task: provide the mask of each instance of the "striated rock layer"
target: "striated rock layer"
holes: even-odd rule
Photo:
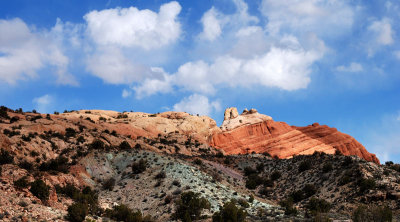
[[[226,154],[241,154],[254,152],[259,153],[267,152],[271,155],[281,158],[289,158],[295,155],[303,155],[312,154],[316,151],[333,154],[338,150],[345,155],[356,155],[368,161],[371,161],[379,164],[379,160],[375,155],[368,152],[365,147],[349,135],[339,132],[336,128],[332,128],[325,125],[320,125],[317,123],[304,127],[290,126],[283,122],[278,122],[271,119],[273,118],[255,112],[251,113],[246,112],[233,119],[225,119],[221,127],[223,132],[216,132],[211,138],[210,145],[216,148],[222,149]],[[235,119],[241,119],[242,125],[239,125]]]

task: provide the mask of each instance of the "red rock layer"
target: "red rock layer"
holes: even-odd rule
[[[212,146],[224,150],[226,154],[241,154],[249,152],[253,152],[260,153],[267,152],[273,156],[275,155],[281,158],[289,158],[295,155],[303,155],[312,154],[316,151],[319,151],[331,154],[338,150],[345,155],[356,155],[370,162],[380,163],[377,157],[366,150],[363,145],[350,136],[346,134],[339,132],[336,128],[332,128],[325,125],[314,124],[309,126],[303,127],[290,126],[283,122],[276,122],[272,120],[239,127],[232,130],[214,134],[211,139],[210,144]]]

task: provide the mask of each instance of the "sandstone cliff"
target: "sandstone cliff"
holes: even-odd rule
[[[303,155],[312,154],[316,151],[334,154],[337,150],[346,155],[356,155],[368,161],[371,161],[379,164],[379,161],[375,155],[368,152],[363,145],[350,136],[340,132],[336,129],[324,125],[322,126],[317,123],[309,126],[303,127],[290,126],[286,123],[273,121],[271,117],[260,114],[256,112],[251,113],[246,111],[237,117],[226,118],[221,127],[223,132],[218,132],[213,135],[209,145],[221,149],[227,154],[241,154],[254,152],[259,153],[267,152],[271,155],[281,158],[289,158],[298,155]]]

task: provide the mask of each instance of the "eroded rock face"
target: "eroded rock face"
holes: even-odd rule
[[[317,151],[333,154],[338,150],[345,155],[356,155],[368,161],[379,163],[379,161],[375,155],[368,152],[363,145],[350,136],[325,125],[314,124],[309,126],[303,127],[290,126],[286,123],[273,121],[272,118],[258,113],[254,113],[246,112],[234,119],[224,121],[221,128],[222,132],[214,134],[210,142],[211,146],[221,149],[227,154],[241,154],[254,152],[259,153],[267,152],[273,156],[281,158],[289,158],[295,155],[301,155],[312,154]]]

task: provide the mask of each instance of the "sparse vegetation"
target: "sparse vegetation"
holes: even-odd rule
[[[137,162],[132,163],[132,167],[131,167],[133,175],[134,174],[139,174],[143,172],[147,169],[147,161],[143,159],[141,159]]]
[[[201,214],[203,209],[208,209],[210,208],[210,204],[205,198],[201,198],[199,193],[195,193],[190,191],[188,192],[182,193],[180,197],[181,198],[176,201],[176,209],[172,216],[173,219],[179,219],[183,221],[181,222],[188,222],[201,219],[202,218]]]
[[[372,206],[368,207],[365,205],[360,205],[353,211],[352,216],[352,220],[355,222],[373,221],[386,222],[391,222],[393,218],[393,216],[392,212],[389,207],[385,206]]]
[[[120,143],[119,148],[119,149],[124,150],[130,150],[132,148],[128,142],[126,141],[124,141]]]
[[[331,208],[331,204],[323,199],[311,198],[306,206],[306,209],[309,210],[312,215],[316,215],[318,213],[327,213]]]
[[[9,151],[2,149],[1,148],[0,155],[0,165],[5,164],[10,164],[14,162],[14,158],[10,153]]]
[[[310,167],[312,166],[310,161],[304,160],[306,161],[301,162],[299,166],[299,170],[298,168],[299,173],[303,172],[312,168]]]
[[[43,201],[47,201],[48,198],[50,193],[50,187],[46,185],[44,181],[40,179],[36,179],[35,181],[31,183],[30,192],[38,198]]]
[[[28,177],[26,176],[24,176],[14,182],[14,186],[18,189],[23,189],[28,187],[29,186]]]
[[[293,198],[290,197],[284,200],[279,202],[280,206],[284,208],[285,210],[285,215],[295,215],[297,214],[297,210],[294,206],[293,202]]]
[[[229,202],[224,204],[224,206],[219,210],[221,211],[217,212],[213,215],[212,220],[214,222],[228,222],[226,221],[233,222],[244,222],[247,215],[247,212],[243,209],[238,208],[235,201],[231,201]]]
[[[107,190],[112,191],[115,185],[116,180],[112,177],[104,181],[102,186],[104,190]]]

